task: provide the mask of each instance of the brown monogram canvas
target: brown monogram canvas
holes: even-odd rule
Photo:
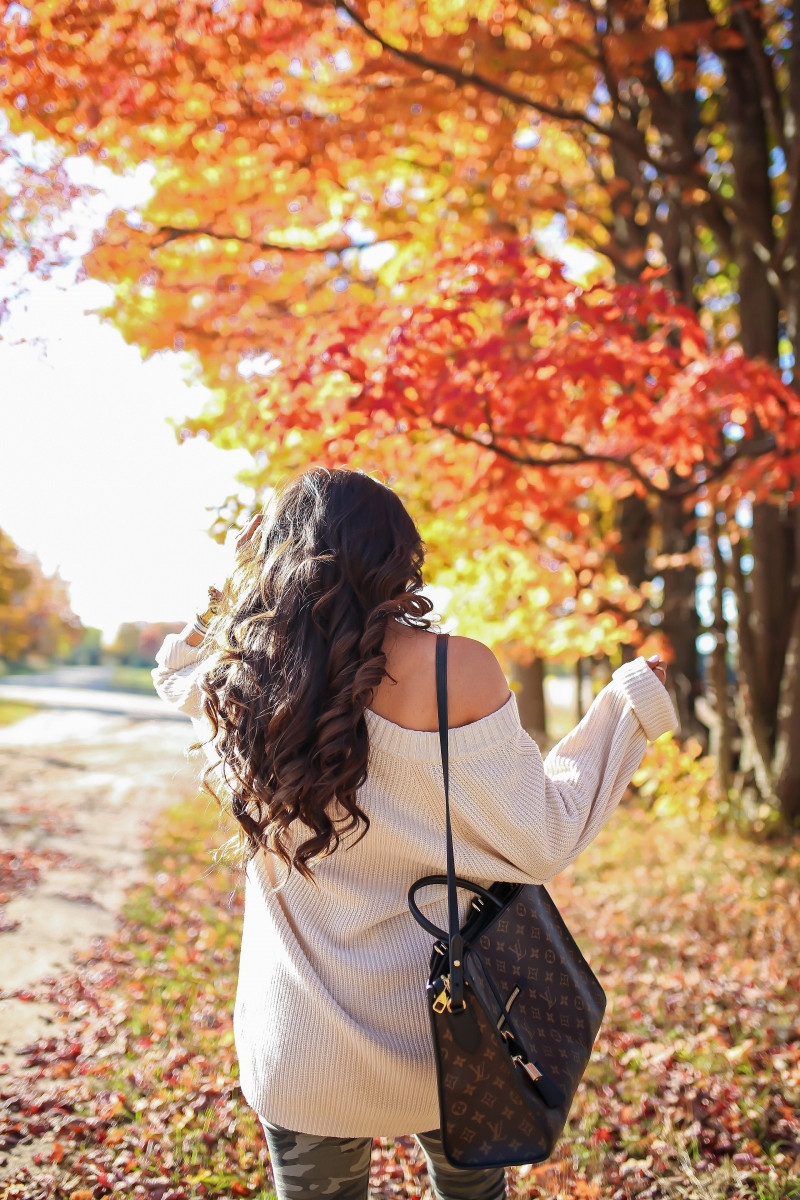
[[[437,1053],[443,1142],[446,1154],[455,1165],[467,1167],[506,1165],[536,1162],[549,1157],[562,1131],[578,1084],[586,1068],[605,1008],[605,996],[543,886],[519,886],[499,913],[495,909],[464,925],[467,1014],[436,1013],[432,1005],[437,990],[429,988],[431,1018]],[[513,1046],[522,1047],[527,1061],[538,1064],[563,1092],[563,1103],[547,1103],[523,1067],[512,1061]],[[498,1023],[514,1037],[510,1043],[497,1033]]]

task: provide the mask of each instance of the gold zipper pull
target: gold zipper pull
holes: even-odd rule
[[[450,982],[448,974],[440,977],[443,986],[433,1003],[432,1007],[434,1012],[441,1014],[445,1012],[449,1003]]]

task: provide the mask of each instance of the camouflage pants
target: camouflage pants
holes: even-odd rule
[[[268,1144],[278,1200],[316,1200],[320,1197],[334,1197],[338,1200],[367,1200],[371,1139],[324,1137],[292,1132],[262,1121]],[[432,1186],[438,1200],[505,1200],[505,1173],[503,1169],[461,1169],[450,1166],[444,1155],[438,1131],[415,1135],[425,1154]]]

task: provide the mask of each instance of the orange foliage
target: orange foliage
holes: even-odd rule
[[[556,209],[566,212],[570,229],[596,246],[606,246],[614,213],[608,183],[614,172],[607,145],[597,143],[598,121],[578,112],[592,112],[599,50],[632,70],[658,43],[673,51],[724,35],[709,22],[600,37],[595,19],[582,3],[523,8],[478,0],[336,6],[292,0],[229,0],[211,5],[170,0],[97,1],[42,0],[11,14],[5,25],[0,93],[17,126],[56,136],[64,146],[123,165],[151,158],[158,166],[155,195],[136,226],[118,217],[89,267],[116,285],[115,320],[127,336],[149,350],[172,346],[197,350],[214,379],[248,350],[256,357],[288,341],[305,321],[372,297],[377,282],[358,247],[388,241],[398,253],[379,281],[390,286],[443,247],[463,248],[495,227],[527,233]]]
[[[6,533],[0,530],[0,658],[16,663],[30,654],[47,659],[77,643],[82,631],[80,620],[70,609],[67,585],[56,575],[46,577],[37,558],[20,550]]]

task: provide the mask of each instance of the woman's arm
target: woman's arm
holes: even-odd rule
[[[537,745],[519,726],[515,716],[498,715],[509,731],[497,745],[480,753],[469,751],[469,731],[451,731],[451,796],[454,810],[458,868],[469,877],[540,883],[551,879],[584,849],[609,819],[640,763],[646,743],[678,725],[669,695],[651,666],[640,658],[620,668],[592,705],[583,720],[543,760]],[[455,752],[463,732],[464,753]]]
[[[569,861],[576,857],[594,838],[614,811],[641,762],[647,743],[670,731],[677,731],[678,723],[672,701],[653,664],[640,658],[626,664],[615,672],[611,682],[599,695],[584,719],[554,747],[543,764],[554,855],[558,858],[560,841]]]
[[[165,702],[198,720],[202,714],[202,699],[197,679],[202,669],[199,665],[199,651],[204,642],[207,627],[216,606],[222,599],[222,593],[212,585],[209,589],[209,599],[207,612],[197,616],[177,635],[168,635],[156,656],[157,665],[152,674],[156,692]],[[235,541],[235,550],[237,554],[255,533],[262,523],[262,513],[257,513]]]
[[[164,702],[195,719],[200,719],[202,712],[202,698],[198,679],[204,667],[198,659],[203,637],[195,632],[193,625],[187,625],[181,633],[168,635],[156,656],[157,667],[151,672],[156,692]],[[193,632],[197,640],[191,642]]]

